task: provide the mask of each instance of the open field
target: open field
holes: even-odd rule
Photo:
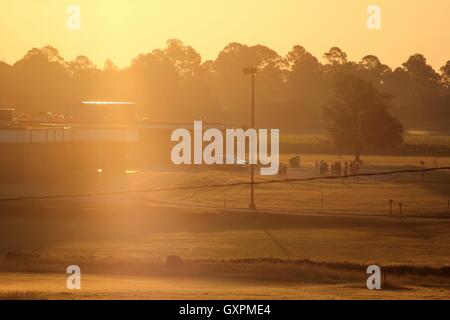
[[[375,155],[420,156],[450,156],[450,137],[448,134],[436,132],[430,132],[419,130],[413,130],[404,133],[404,144],[396,148],[380,149],[370,149],[365,150],[366,153]],[[324,153],[337,153],[336,149],[331,142],[329,137],[325,134],[282,134],[280,138],[281,150],[285,153],[299,153],[303,154]],[[351,148],[347,148],[346,152],[352,152]]]
[[[86,185],[84,192],[113,192],[105,195],[35,199],[0,202],[0,298],[19,299],[96,299],[119,298],[158,299],[163,298],[186,299],[257,298],[292,299],[319,298],[450,299],[450,213],[448,206],[450,191],[450,177],[447,171],[379,177],[258,185],[256,189],[257,212],[247,211],[248,186],[151,192],[147,189],[233,183],[248,180],[248,171],[201,170],[197,171],[160,168],[126,175],[126,179],[102,180],[100,184]],[[364,156],[364,169],[369,172],[417,167],[421,159],[433,164],[435,158]],[[375,293],[365,289],[366,266],[377,263],[387,275],[384,290]],[[319,160],[335,161],[336,157],[327,155],[302,156],[302,168],[289,170],[289,177],[300,178],[315,176],[314,161]],[[65,268],[71,264],[79,265],[83,271],[82,290],[75,293],[65,290]],[[164,261],[169,254],[181,257],[185,263],[174,268]],[[450,158],[438,158],[439,166],[450,165]],[[389,216],[388,199],[394,199],[393,216]],[[401,217],[398,211],[398,202],[404,203]],[[141,190],[126,194],[125,190]],[[284,155],[283,162],[291,156]]]
[[[389,199],[394,200],[393,215],[398,214],[398,204],[402,203],[402,216],[444,216],[449,214],[448,202],[450,193],[450,174],[446,171],[425,173],[400,174],[376,177],[362,177],[343,179],[258,185],[256,191],[258,208],[263,210],[288,211],[307,213],[319,213],[360,214],[385,215],[389,214]],[[184,172],[172,171],[143,173],[129,178],[128,189],[133,190],[142,190],[161,187],[181,187],[217,184],[227,184],[248,181],[248,172],[244,171],[225,171]],[[248,204],[248,185],[228,188],[210,188],[199,190],[179,190],[145,194],[153,201],[166,204],[177,204],[232,209],[246,208]],[[437,162],[438,166],[450,166],[450,158],[404,157],[365,156],[362,172],[379,172],[406,169],[419,169],[420,161],[424,161],[429,167]],[[302,155],[301,160],[301,168],[288,170],[289,178],[298,179],[316,177],[315,161],[324,160],[329,162],[338,161],[344,162],[353,160],[351,156],[316,155]],[[286,164],[292,155],[283,155],[280,160]],[[257,181],[273,180],[278,177],[258,177]]]
[[[421,130],[412,130],[407,132],[404,136],[404,140],[406,144],[423,145],[435,145],[437,146],[442,145],[450,147],[450,136],[440,133],[434,133]],[[314,144],[328,142],[330,138],[325,134],[285,134],[281,136],[281,143],[296,144]]]
[[[0,298],[33,299],[94,299],[98,300],[115,298],[116,299],[240,299],[260,300],[267,299],[421,299],[448,299],[448,286],[427,287],[414,286],[404,287],[400,289],[389,289],[378,291],[370,291],[359,284],[347,283],[343,284],[279,283],[272,283],[264,281],[231,281],[205,279],[173,278],[158,278],[133,276],[125,277],[121,276],[87,275],[82,280],[84,285],[80,291],[75,292],[64,289],[66,277],[60,274],[43,274],[39,275],[23,273],[9,273],[0,275],[1,288],[5,291],[0,292]],[[17,292],[26,292],[21,295]]]
[[[197,300],[189,303],[157,302],[166,319],[194,318],[278,316],[278,310],[243,300],[353,300],[450,300],[450,0],[344,1],[322,0],[238,1],[234,0],[160,1],[53,0],[25,1],[0,0],[0,159],[0,300]],[[238,300],[223,309],[215,302],[200,306],[201,300]],[[305,304],[280,303],[303,313]],[[154,308],[147,308],[145,316],[156,318]],[[338,314],[333,306],[324,310]]]
[[[92,201],[66,203],[73,211],[60,216],[58,206],[64,202],[53,203],[46,201],[44,209],[38,202],[28,207],[27,213],[14,212],[18,217],[2,217],[2,250],[4,254],[0,261],[0,290],[6,297],[20,293],[26,298],[65,299],[105,299],[109,298],[142,299],[218,299],[222,298],[245,299],[250,298],[259,299],[382,298],[448,299],[450,287],[450,226],[447,220],[410,218],[406,220],[385,217],[285,214],[183,209],[150,205],[144,205],[141,213],[135,209],[125,217],[120,204],[97,200],[95,205]],[[365,267],[373,263],[379,264],[389,280],[382,292],[371,292],[364,288],[366,278]],[[79,265],[83,272],[81,291],[74,293],[65,289],[65,267],[74,264]],[[184,259],[183,265],[172,267],[164,262],[166,255],[178,255]],[[5,239],[14,243],[14,247],[5,244]]]

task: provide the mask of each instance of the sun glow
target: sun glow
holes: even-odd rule
[[[347,1],[343,3],[331,0],[307,1],[290,0],[270,1],[251,0],[247,1],[230,0],[214,1],[200,0],[192,1],[172,0],[168,1],[142,0],[127,1],[77,0],[81,22],[79,30],[69,30],[66,23],[68,18],[67,8],[74,3],[68,0],[58,1],[51,0],[33,1],[26,0],[8,1],[2,0],[0,14],[0,59],[12,64],[21,58],[30,48],[51,45],[59,49],[64,57],[70,60],[81,54],[88,55],[100,68],[108,57],[119,66],[127,66],[139,54],[163,47],[167,39],[177,38],[192,46],[206,59],[215,59],[220,50],[231,42],[240,42],[250,45],[261,44],[269,46],[282,55],[286,54],[293,45],[301,44],[318,58],[332,46],[338,46],[348,52],[350,59],[357,60],[369,53],[377,55],[383,62],[394,67],[399,66],[413,52],[423,53],[435,68],[442,66],[448,58],[446,54],[450,51],[450,33],[437,31],[450,30],[450,20],[446,17],[450,9],[450,2],[443,0],[378,0],[377,5],[382,9],[382,29],[370,31],[366,26],[368,6],[372,3],[365,1]]]

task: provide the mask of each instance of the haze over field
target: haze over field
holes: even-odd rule
[[[450,1],[446,0],[308,0],[0,0],[0,299],[450,299]]]

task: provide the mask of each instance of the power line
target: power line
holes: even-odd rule
[[[399,174],[408,173],[422,173],[434,171],[450,170],[450,167],[436,167],[438,168],[420,169],[408,169],[404,170],[390,171],[371,173],[364,173],[352,175],[334,176],[324,176],[305,178],[294,179],[276,180],[267,180],[254,182],[255,185],[272,184],[314,181],[321,180],[344,179],[352,178],[356,177],[379,176]],[[216,184],[193,186],[184,186],[165,188],[161,188],[145,190],[146,189],[133,191],[131,192],[161,191],[200,189],[210,188],[227,187],[233,187],[237,186],[250,185],[252,182],[234,182],[236,183],[222,184]]]
[[[79,197],[97,196],[134,193],[155,192],[186,190],[194,190],[216,188],[228,188],[240,186],[247,186],[253,184],[250,182],[234,182],[236,183],[220,184],[215,184],[192,186],[181,186],[145,189],[139,189],[123,191],[107,192],[80,193],[74,194],[47,195],[35,196],[26,196],[7,198],[0,198],[0,202],[17,201],[25,200],[44,199]],[[390,171],[381,172],[363,173],[351,175],[335,176],[320,176],[316,177],[292,179],[255,181],[253,185],[279,184],[284,183],[304,182],[325,180],[346,179],[360,177],[383,176],[410,173],[423,173],[437,171],[450,170],[450,167],[435,167],[437,168],[421,169],[410,169]]]

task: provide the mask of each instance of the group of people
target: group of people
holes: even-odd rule
[[[339,176],[358,175],[361,167],[361,163],[356,161],[348,162],[334,162],[330,163],[326,161],[323,160],[315,162],[316,175],[327,176],[329,175],[334,176]],[[278,173],[279,179],[284,180],[288,180],[288,166],[283,163],[279,163],[279,169]]]
[[[316,161],[315,165],[317,174],[322,175],[342,176],[353,175],[357,175],[359,172],[361,164],[358,162],[346,162],[343,164],[340,162],[335,162],[330,164],[326,161],[322,160],[320,161]]]

